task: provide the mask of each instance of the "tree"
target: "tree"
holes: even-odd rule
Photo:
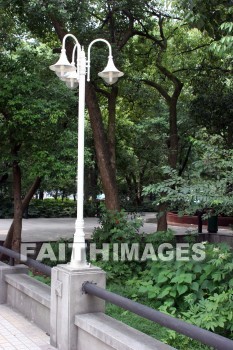
[[[120,188],[135,204],[140,206],[143,201],[143,196],[142,191],[143,187],[161,178],[160,166],[164,164],[164,154],[166,154],[167,125],[166,120],[166,112],[158,96],[154,95],[153,91],[139,81],[133,79],[122,84],[121,95],[119,98],[117,128],[117,174]],[[128,74],[133,77],[135,72],[134,69],[138,69],[139,61],[134,65],[133,63]]]
[[[180,215],[187,214],[193,215],[196,213],[205,211],[210,217],[213,213],[216,215],[228,215],[232,216],[232,210],[233,206],[232,199],[232,194],[233,190],[232,183],[232,160],[233,154],[232,149],[226,149],[224,139],[219,135],[210,135],[205,128],[199,130],[195,138],[190,139],[193,145],[193,161],[191,161],[182,177],[178,175],[174,169],[168,168],[164,168],[164,172],[169,173],[169,179],[154,185],[148,186],[145,191],[146,193],[151,192],[160,197],[160,201],[166,201],[169,205],[170,210],[177,209]],[[161,197],[161,193],[165,194]]]
[[[225,146],[229,149],[233,149],[233,114],[232,89],[232,80],[231,76],[228,72],[224,72],[224,67],[220,67],[220,70],[214,70],[208,69],[193,81],[194,91],[194,98],[190,106],[190,116],[195,122],[197,126],[208,127],[209,134],[217,134],[221,135],[225,142]]]
[[[14,220],[4,246],[12,247],[13,250],[19,251],[21,239],[22,221],[23,212],[28,205],[30,200],[40,184],[41,178],[44,175],[42,166],[47,167],[51,159],[48,155],[53,156],[52,151],[56,149],[56,141],[55,136],[58,130],[57,126],[68,111],[72,112],[72,95],[63,88],[58,86],[51,74],[49,80],[46,70],[51,58],[51,53],[47,53],[48,48],[35,44],[29,44],[22,39],[20,46],[15,47],[13,51],[4,51],[0,53],[2,89],[0,93],[0,142],[2,163],[4,163],[6,168],[12,168],[13,178],[14,210]],[[32,174],[36,169],[38,170],[33,184],[22,201],[22,172],[25,173],[29,170]],[[57,96],[54,101],[52,93]],[[67,95],[65,102],[61,100]]]
[[[147,44],[141,42],[142,49],[139,54],[147,49],[146,59],[151,61],[149,66],[145,64],[144,75],[142,81],[149,86],[153,87],[161,96],[165,101],[167,105],[169,114],[169,124],[167,144],[168,148],[168,166],[172,169],[177,169],[178,174],[181,175],[187,163],[191,148],[191,143],[188,148],[184,161],[179,164],[179,160],[181,152],[181,137],[179,128],[180,122],[178,118],[178,103],[182,95],[182,91],[185,83],[190,83],[191,79],[195,79],[197,72],[202,72],[207,69],[208,64],[212,67],[207,70],[215,69],[216,58],[210,50],[211,44],[213,40],[208,36],[203,34],[195,29],[191,29],[187,31],[188,25],[183,21],[188,19],[184,16],[184,12],[177,13],[175,5],[171,7],[170,11],[165,11],[159,10],[150,2],[147,9],[150,20],[139,23],[137,34],[147,40]],[[160,209],[161,214],[158,218],[158,230],[166,230],[167,226],[166,219],[166,202],[162,199]],[[202,11],[204,16],[205,9],[198,9],[198,14]],[[224,11],[220,5],[219,11]],[[166,176],[169,176],[169,172],[166,172]],[[153,69],[153,59],[155,69]],[[165,178],[165,182],[170,180]],[[153,44],[149,46],[149,42]],[[207,7],[209,6],[204,2]]]
[[[27,27],[31,31],[42,40],[47,40],[53,43],[50,33],[54,30],[60,42],[67,32],[66,27],[70,27],[74,34],[78,33],[82,44],[90,41],[89,39],[92,33],[92,39],[101,32],[103,36],[120,49],[125,45],[130,36],[128,32],[131,27],[130,20],[123,16],[122,29],[117,28],[114,17],[117,12],[120,13],[120,9],[110,2],[100,2],[94,6],[89,3],[85,5],[82,1],[78,6],[78,12],[75,2],[65,2],[58,4],[54,2],[49,2],[43,1],[39,4],[29,1],[17,1],[16,8],[12,2],[10,7],[10,11],[16,14]],[[106,204],[109,209],[119,209],[119,205],[115,172],[115,151],[114,147],[115,143],[115,106],[117,94],[117,88],[113,87],[110,91],[105,88],[101,90],[108,99],[109,119],[108,138],[103,125],[102,116],[95,87],[95,78],[92,74],[92,83],[88,83],[86,87],[86,101],[92,127],[98,165],[106,198]],[[68,54],[71,55],[72,49],[71,43],[68,48]],[[33,15],[36,11],[36,20]],[[95,27],[90,23],[96,23]],[[44,30],[42,30],[42,22]],[[101,62],[97,60],[97,64]]]
[[[57,53],[60,49],[60,42],[68,30],[77,35],[81,44],[86,47],[95,37],[103,37],[112,43],[116,64],[125,74],[125,78],[115,86],[108,87],[97,77],[97,72],[102,70],[107,48],[99,46],[92,50],[92,63],[91,82],[86,85],[86,104],[88,109],[95,147],[95,154],[92,159],[96,158],[108,209],[119,209],[117,179],[122,181],[124,173],[116,168],[116,164],[125,168],[126,181],[133,189],[140,201],[142,186],[150,181],[159,181],[164,174],[158,169],[163,165],[168,166],[181,176],[188,165],[192,147],[190,136],[195,137],[194,126],[199,127],[189,115],[189,105],[193,100],[193,106],[203,92],[199,88],[206,89],[210,70],[222,72],[219,66],[222,58],[211,51],[210,46],[220,38],[224,38],[226,33],[222,25],[229,27],[229,8],[225,9],[223,0],[219,4],[214,0],[201,2],[196,0],[191,3],[199,5],[191,9],[193,21],[187,16],[189,10],[186,3],[173,1],[173,5],[167,10],[163,1],[139,1],[133,0],[84,2],[66,0],[61,2],[41,0],[36,2],[31,0],[4,1],[3,9],[9,18],[14,17],[22,32],[29,31],[34,39],[42,41],[51,47]],[[153,152],[153,146],[159,149],[155,157],[158,165],[147,159],[146,146]],[[206,17],[208,24],[197,30],[199,16]],[[166,229],[165,214],[159,217],[159,229]],[[49,154],[39,151],[37,156],[42,158],[43,164]],[[56,178],[56,187],[65,189],[65,184]],[[67,50],[70,58],[72,52],[73,44],[68,42]],[[125,124],[128,135],[128,141],[121,129]],[[156,135],[149,135],[149,131],[156,132],[154,125],[160,128]],[[230,63],[223,68],[230,73],[232,69]],[[123,123],[124,112],[131,123]],[[164,214],[166,210],[165,202],[159,211]],[[65,160],[67,155],[61,154],[60,161]],[[58,163],[53,174],[61,169]],[[116,160],[115,149],[116,145],[119,156]],[[169,181],[169,171],[163,180]],[[127,151],[121,155],[120,147]],[[209,10],[213,11],[213,16],[208,14]],[[70,169],[64,178],[69,177]],[[138,119],[132,114],[139,114]],[[58,149],[65,149],[60,144]],[[57,157],[53,156],[53,164]],[[156,176],[152,180],[153,172]],[[134,139],[129,140],[132,134]],[[57,116],[57,120],[63,116]]]
[[[216,52],[222,56],[224,56],[227,54],[231,54],[233,46],[233,27],[232,20],[233,8],[231,0],[210,0],[206,1],[196,0],[189,1],[181,1],[177,2],[177,6],[184,12],[185,20],[192,27],[196,27],[204,33],[207,32],[210,37],[214,39],[210,47],[213,52]]]

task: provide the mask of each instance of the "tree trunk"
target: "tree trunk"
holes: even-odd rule
[[[170,98],[172,99],[169,102],[169,131],[168,152],[168,163],[170,167],[174,169],[177,167],[178,151],[178,139],[177,118],[177,99]],[[161,203],[159,206],[158,211],[157,232],[163,231],[167,231],[168,226],[167,223],[167,203]]]
[[[168,149],[169,147],[168,163],[171,168],[176,169],[177,165],[178,153],[178,139],[177,120],[177,100],[171,99],[171,101],[169,107],[169,142]]]
[[[165,203],[161,203],[159,206],[158,210],[157,221],[157,232],[166,231],[167,231],[167,220],[166,216],[167,204]]]
[[[12,250],[13,250],[20,253],[21,236],[22,228],[22,222],[23,210],[21,196],[21,170],[19,165],[17,161],[13,161],[13,182],[14,202],[14,227],[12,241]]]
[[[39,199],[42,200],[44,199],[44,192],[45,191],[41,190],[39,192]]]
[[[28,191],[22,202],[22,213],[27,208],[33,196],[39,187],[41,182],[41,178],[39,177],[37,177],[34,182],[30,189]],[[3,246],[10,249],[12,248],[12,241],[14,230],[14,218],[13,221],[9,229],[5,240]],[[0,259],[2,259],[2,257],[0,254]]]
[[[120,206],[119,205],[118,193],[117,188],[116,177],[111,164],[111,156],[109,146],[104,130],[101,113],[98,103],[96,93],[93,87],[90,83],[86,83],[86,101],[93,133],[98,166],[99,169],[103,187],[103,190],[105,194],[105,202],[107,209],[112,210],[119,210]]]
[[[108,139],[110,155],[110,162],[112,169],[113,175],[116,176],[116,101],[118,93],[118,88],[117,86],[113,86],[109,95],[108,102],[108,110],[109,114],[108,123]]]

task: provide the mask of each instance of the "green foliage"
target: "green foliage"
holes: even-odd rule
[[[233,315],[232,311],[233,307],[233,290],[232,288],[224,292],[219,293],[215,293],[207,298],[205,299],[203,298],[194,304],[192,300],[186,298],[189,305],[189,310],[182,313],[185,319],[189,322],[198,326],[202,328],[205,328],[214,332],[220,333],[226,336],[233,335]]]
[[[41,217],[48,218],[55,218],[70,217],[75,218],[77,215],[77,205],[76,201],[71,200],[67,199],[62,200],[60,199],[54,200],[56,199],[43,199],[45,200],[32,199],[29,206],[27,213],[23,214],[28,218],[37,218]],[[0,211],[0,218],[13,218],[13,205],[12,201],[8,198],[2,198],[0,204],[1,202]],[[96,204],[90,201],[86,201],[84,204],[84,217],[94,217],[96,214]]]
[[[206,256],[203,261],[196,261],[191,258],[192,252],[191,247],[189,253],[190,258],[189,261],[178,261],[174,260],[169,262],[158,261],[154,261],[148,264],[145,271],[139,276],[126,282],[129,287],[134,285],[133,294],[138,299],[146,301],[148,298],[156,309],[169,314],[186,319],[189,322],[229,337],[233,337],[232,320],[232,312],[228,313],[233,301],[233,292],[232,288],[233,284],[232,274],[233,262],[233,254],[231,248],[226,244],[214,245],[205,243],[205,252]],[[138,290],[135,295],[135,289]]]
[[[107,211],[102,206],[102,210],[100,220],[100,227],[95,228],[92,239],[93,242],[96,243],[97,248],[102,248],[102,244],[106,243],[110,244],[110,261],[102,261],[100,260],[92,264],[96,264],[102,268],[107,272],[108,280],[115,280],[116,278],[121,279],[130,278],[132,272],[136,274],[141,270],[140,264],[136,261],[128,261],[127,264],[123,261],[114,261],[114,255],[113,244],[116,243],[120,244],[123,243],[129,243],[129,245],[135,243],[143,243],[143,235],[139,235],[139,229],[142,225],[142,222],[140,218],[136,216],[131,218],[131,220],[128,220],[128,216],[126,212],[122,211]]]
[[[0,209],[0,218],[11,218],[13,217],[13,213],[14,209],[13,210],[13,205],[12,201],[8,198],[1,197],[1,194],[0,197],[0,204],[1,202]]]
[[[29,271],[29,276],[33,277],[34,278],[40,282],[44,283],[45,284],[50,286],[51,284],[51,278],[40,274],[35,272]]]
[[[169,210],[177,210],[180,214],[187,213],[193,214],[198,210],[211,209],[207,215],[211,215],[214,209],[216,214],[232,215],[233,202],[232,199],[232,162],[233,156],[232,149],[226,149],[225,144],[221,136],[217,135],[210,136],[206,131],[206,129],[202,129],[196,138],[191,137],[189,138],[192,145],[192,154],[195,160],[190,162],[184,174],[180,176],[178,171],[167,167],[163,167],[163,171],[165,180],[156,184],[149,185],[144,188],[144,194],[149,194],[153,193],[156,197],[156,202],[167,203]]]
[[[233,120],[232,83],[233,84],[232,78],[229,76],[228,69],[230,70],[230,61],[226,58],[224,61],[224,66],[220,65],[224,72],[220,72],[217,70],[212,70],[208,69],[204,70],[200,76],[196,77],[193,82],[194,97],[192,101],[191,101],[189,113],[190,117],[195,123],[197,128],[204,127],[208,127],[208,134],[215,135],[213,134],[220,135],[223,141],[219,140],[220,145],[224,142],[226,148],[232,148],[233,144],[232,136]]]
[[[50,242],[49,244],[51,251],[56,259],[53,261],[49,258],[44,258],[41,262],[46,265],[53,267],[59,264],[66,264],[71,261],[71,256],[72,250],[70,246],[69,248],[69,244],[73,242],[73,239],[61,239],[55,242]],[[60,252],[60,245],[61,243],[64,250],[64,254]],[[60,255],[62,255],[61,259],[60,260]],[[47,252],[48,251],[45,251],[45,255]]]
[[[33,218],[40,217],[50,218],[69,217],[76,217],[76,202],[71,200],[63,200],[65,201],[57,200],[50,199],[38,200],[35,199],[31,201],[28,211],[28,216]]]
[[[49,218],[72,217],[76,217],[77,213],[77,205],[76,201],[66,199],[62,200],[58,199],[59,200],[49,199],[39,200],[33,199],[30,204],[28,211],[28,216],[32,218],[42,217]],[[88,201],[84,203],[84,216],[95,216],[96,210],[95,204]]]
[[[211,348],[190,339],[175,332],[150,321],[146,319],[140,317],[131,312],[125,311],[118,307],[112,304],[108,303],[106,306],[106,314],[134,328],[149,335],[150,336],[180,350],[207,350]],[[127,296],[129,287],[121,286],[115,284],[111,284],[108,288],[109,290],[121,295]]]
[[[146,243],[152,243],[156,252],[161,243],[169,243],[175,248],[175,237],[171,232],[148,235],[144,235],[137,233],[141,225],[138,216],[129,220],[129,216],[124,211],[118,212],[103,211],[100,220],[101,227],[95,229],[93,241],[97,243],[97,248],[102,248],[102,243],[110,243],[110,261],[99,260],[92,263],[104,269],[107,273],[108,288],[112,291],[149,306],[160,311],[185,320],[203,328],[210,330],[233,339],[232,319],[233,315],[231,311],[233,300],[233,280],[232,276],[233,262],[233,251],[227,244],[214,245],[203,242],[199,248],[206,253],[204,260],[195,260],[193,256],[200,257],[200,252],[195,252],[192,242],[194,238],[189,238],[190,248],[186,254],[188,261],[176,260],[175,258],[170,261],[153,260],[141,261],[114,261],[113,243],[139,243],[142,252]],[[165,330],[157,325],[148,325],[148,330],[140,326],[139,318],[125,311],[121,311],[113,306],[108,306],[108,314],[129,324],[134,327],[151,335],[181,350],[192,349],[198,350],[208,348],[171,330]],[[53,251],[58,255],[58,242],[53,244]],[[70,257],[69,250],[65,261],[69,261]],[[173,251],[177,253],[175,249],[170,250],[166,253]]]
[[[99,244],[107,243],[130,242],[136,243],[141,241],[141,237],[139,234],[139,229],[142,225],[142,221],[139,216],[132,217],[132,219],[128,221],[128,214],[124,211],[108,211],[102,207],[100,221],[100,227],[95,228],[93,235],[93,241]]]

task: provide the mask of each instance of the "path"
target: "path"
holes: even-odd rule
[[[43,350],[56,350],[49,343],[50,340],[48,335],[40,329],[34,324],[30,322],[25,318],[14,310],[5,304],[0,306],[0,350]]]
[[[37,242],[56,241],[62,238],[68,239],[73,237],[74,232],[75,228],[75,218],[38,218],[34,219],[24,219],[23,223],[22,242]],[[155,222],[155,213],[144,213],[142,217],[144,224],[140,231],[141,232],[151,233],[155,232],[157,227]],[[99,226],[99,220],[95,217],[90,218],[85,218],[84,220],[85,226],[84,230],[86,239],[90,239],[93,231],[95,227]],[[183,226],[177,226],[169,225],[169,228],[173,230],[176,235],[183,235],[187,232],[193,231],[197,230],[197,226],[193,225]],[[5,238],[12,221],[11,219],[0,219],[0,241],[4,241]],[[221,227],[218,232],[220,233],[228,233],[232,235],[233,233],[230,229]],[[208,231],[204,225],[203,229],[203,233],[206,233]]]

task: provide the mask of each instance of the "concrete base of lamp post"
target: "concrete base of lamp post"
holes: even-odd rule
[[[100,287],[105,288],[106,280],[106,275],[104,271],[97,267],[78,268],[73,269],[68,265],[58,265],[52,269],[51,300],[50,329],[50,343],[59,350],[72,350],[77,348],[77,328],[75,325],[75,316],[81,314],[101,312],[105,312],[105,302],[98,298],[83,293],[82,288],[83,283],[87,281],[95,283]]]

